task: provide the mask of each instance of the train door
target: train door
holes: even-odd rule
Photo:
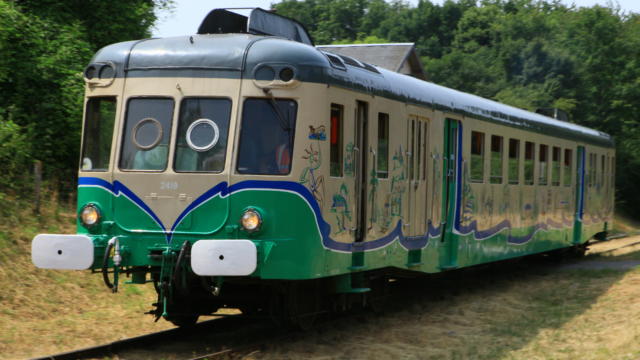
[[[355,203],[356,219],[355,242],[361,242],[365,240],[367,232],[367,181],[369,152],[368,131],[368,103],[357,100],[356,108],[354,152],[355,169]]]
[[[444,269],[456,267],[457,259],[457,240],[454,231],[457,220],[457,195],[460,182],[460,163],[461,151],[462,125],[458,120],[446,119],[444,129],[443,174],[443,195],[442,210],[443,218],[441,224],[440,268]]]
[[[416,203],[414,186],[415,178],[415,159],[416,155],[415,151],[416,141],[415,137],[416,133],[416,118],[412,116],[407,120],[407,150],[406,155],[407,173],[406,175],[408,184],[407,212],[407,217],[405,223],[405,235],[415,235],[415,207]]]
[[[408,189],[408,208],[407,225],[408,229],[405,230],[405,235],[424,235],[426,231],[427,207],[426,173],[427,161],[427,122],[425,118],[413,116],[408,120],[408,140],[407,144],[408,150],[407,160],[408,168],[408,172],[407,176],[409,184]]]
[[[573,243],[579,243],[581,239],[582,229],[582,221],[584,210],[584,193],[585,159],[585,150],[583,146],[578,146],[576,154],[577,171],[576,182],[576,190],[575,213],[573,237]]]

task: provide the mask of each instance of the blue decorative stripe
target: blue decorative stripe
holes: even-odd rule
[[[187,215],[204,203],[217,196],[225,197],[233,193],[248,190],[276,190],[290,192],[302,197],[310,207],[314,213],[319,232],[322,238],[322,245],[329,249],[342,252],[369,251],[381,248],[390,244],[397,239],[404,246],[409,249],[415,249],[425,247],[430,237],[440,236],[440,229],[430,227],[428,232],[424,236],[407,238],[402,234],[402,224],[400,220],[392,232],[376,240],[359,243],[342,243],[331,238],[331,227],[323,218],[320,207],[310,191],[304,186],[295,182],[247,180],[228,186],[227,182],[221,182],[194,200],[177,218],[169,231],[154,212],[138,197],[129,189],[119,181],[115,181],[113,185],[106,181],[98,178],[82,177],[79,180],[79,186],[91,186],[102,187],[116,196],[123,194],[137,205],[155,221],[162,229],[165,234],[167,243],[171,243],[174,231]]]
[[[463,182],[462,175],[462,145],[463,125],[458,121],[456,162],[456,171],[455,176],[456,182],[454,218],[453,228],[457,234],[464,236],[473,235],[475,240],[484,240],[494,236],[499,233],[506,230],[510,231],[512,229],[511,222],[505,219],[496,225],[488,229],[483,230],[479,230],[477,220],[474,220],[467,225],[462,225],[461,218],[462,186]],[[521,236],[513,236],[509,233],[507,237],[507,243],[514,244],[520,245],[529,242],[538,230],[547,230],[551,227],[555,228],[562,229],[564,225],[556,223],[552,220],[547,220],[546,223],[539,223],[532,226],[531,230],[528,234]],[[573,225],[569,221],[568,226]]]
[[[89,177],[80,177],[78,186],[92,186],[104,188],[115,196],[124,195],[137,205],[159,225],[165,234],[167,243],[171,243],[174,231],[184,219],[188,215],[198,207],[216,196],[225,197],[233,193],[248,190],[271,190],[291,192],[303,198],[314,213],[317,226],[322,239],[323,246],[328,249],[341,252],[348,252],[371,251],[387,246],[397,240],[403,247],[409,250],[421,249],[427,246],[430,239],[441,236],[443,230],[441,226],[435,227],[430,221],[427,225],[427,230],[424,235],[414,236],[405,236],[402,231],[402,220],[398,221],[394,229],[388,234],[376,240],[356,243],[347,243],[339,242],[331,238],[331,227],[324,219],[320,208],[312,193],[303,185],[295,182],[247,180],[230,185],[226,182],[219,183],[195,199],[177,218],[170,230],[166,227],[150,207],[132,191],[120,182],[116,181],[112,184],[102,179]],[[474,234],[474,238],[481,240],[488,238],[505,229],[511,229],[511,224],[507,219],[487,230],[478,230],[475,220],[465,227],[459,222],[460,190],[460,184],[458,180],[455,203],[456,207],[456,229],[462,235]],[[538,224],[534,226],[529,234],[519,237],[509,235],[507,241],[512,244],[522,244],[530,241],[538,230],[545,230],[550,227],[557,227],[555,221],[548,224]],[[456,178],[460,180],[460,170],[461,165],[459,162]]]
[[[506,230],[510,231],[512,228],[510,221],[504,220],[489,229],[483,230],[478,230],[477,221],[475,220],[466,225],[461,225],[458,230],[462,236],[473,234],[475,240],[484,240],[494,236],[499,233]],[[529,233],[521,236],[516,236],[509,234],[507,236],[507,243],[519,245],[529,242],[538,231],[543,230],[547,231],[553,228],[557,229],[561,229],[565,228],[566,220],[560,223],[548,218],[544,223],[539,223],[532,226]],[[569,227],[571,224],[569,221]]]
[[[441,226],[434,227],[430,221],[427,225],[427,231],[424,235],[418,236],[414,236],[400,237],[400,242],[402,246],[408,250],[417,250],[426,247],[428,243],[431,238],[436,238],[441,236]]]
[[[160,227],[167,234],[166,228],[162,222],[154,212],[149,208],[147,204],[132,191],[119,181],[116,181],[112,184],[102,179],[90,177],[80,177],[78,181],[78,186],[92,186],[105,188],[115,196],[119,196],[121,194],[127,197],[151,217]]]

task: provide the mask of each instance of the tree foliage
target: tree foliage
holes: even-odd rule
[[[441,6],[426,0],[420,0],[415,7],[401,1],[365,0],[319,0],[305,1],[285,0],[274,6],[280,14],[297,18],[309,28],[317,43],[354,42],[373,36],[393,42],[415,42],[428,76],[433,82],[533,111],[537,108],[557,107],[569,113],[571,121],[609,133],[617,139],[617,182],[619,203],[631,211],[640,207],[640,193],[634,188],[640,181],[640,121],[636,114],[640,113],[640,15],[622,12],[618,7],[610,6],[579,7],[562,5],[559,0],[446,0]]]
[[[170,6],[169,0],[129,0],[125,1],[79,0],[60,1],[46,0],[0,0],[0,161],[3,165],[0,174],[0,194],[25,183],[25,174],[30,170],[30,160],[41,160],[44,164],[45,176],[50,179],[60,180],[63,185],[72,186],[76,171],[79,145],[84,87],[82,71],[95,51],[106,44],[149,36],[149,29],[156,19],[154,8]]]

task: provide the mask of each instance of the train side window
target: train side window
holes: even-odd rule
[[[587,179],[588,187],[590,187],[593,185],[594,177],[594,165],[595,167],[594,155],[593,153],[589,153],[589,162],[588,167],[589,165],[587,176],[588,174]]]
[[[421,136],[422,132],[422,122],[418,120],[416,122],[416,129],[417,145],[415,151],[417,153],[416,164],[416,178],[418,181],[421,177],[422,167],[422,140]]]
[[[423,124],[423,165],[422,181],[426,181],[427,168],[428,150],[427,141],[428,143],[428,123],[429,122],[425,121],[421,124]]]
[[[585,153],[586,161],[585,159],[584,168],[584,185],[588,187],[589,185],[590,187],[591,179],[591,162],[592,158],[590,153]]]
[[[116,112],[116,97],[100,97],[98,98],[90,98],[87,103],[86,108],[81,161],[80,167],[82,171],[107,171],[109,166]]]
[[[540,143],[539,150],[539,178],[538,185],[547,185],[548,177],[548,170],[547,172],[548,166],[548,146]]]
[[[602,170],[600,167],[600,165],[598,159],[598,153],[594,154],[594,160],[595,164],[594,171],[594,185],[595,187],[599,187],[600,185],[600,171]]]
[[[519,176],[520,154],[520,141],[516,139],[509,139],[509,149],[508,176],[508,180],[509,184],[519,184]]]
[[[535,151],[535,144],[532,142],[525,142],[525,150],[524,173],[524,181],[526,185],[534,185],[534,173]]]
[[[501,136],[491,135],[491,147],[490,170],[490,183],[495,184],[502,184],[503,164],[503,137]]]
[[[336,104],[331,104],[330,125],[330,176],[339,177],[343,177],[343,122],[344,106]]]
[[[601,159],[600,176],[600,184],[598,184],[602,187],[604,187],[605,183],[605,174],[606,170],[605,165],[605,155],[601,155]]]
[[[285,175],[290,173],[297,109],[296,101],[281,99],[275,100],[259,98],[250,98],[244,101],[238,153],[237,169],[238,173],[245,174],[274,175]],[[316,151],[309,154],[309,162],[315,166],[320,160]]]
[[[174,166],[175,172],[220,172],[224,171],[227,149],[227,141],[232,102],[228,99],[218,98],[185,98],[181,103],[175,153]]]
[[[598,181],[597,177],[598,163],[597,154],[593,152],[592,157],[593,157],[592,162],[593,166],[592,167],[592,186],[597,186],[597,181]]]
[[[471,136],[471,147],[470,170],[470,180],[473,182],[484,182],[484,139],[485,134],[480,132],[472,131]]]
[[[409,155],[408,160],[409,170],[409,174],[408,178],[412,180],[416,179],[415,178],[415,164],[414,160],[415,156],[414,152],[415,146],[415,119],[411,119],[410,122],[410,130],[409,137],[410,135],[409,148]]]
[[[389,143],[389,115],[385,113],[378,113],[378,136],[377,138],[378,142],[377,149],[378,147],[377,156],[377,162],[376,166],[378,178],[388,178],[388,159],[389,149],[388,151]]]
[[[565,149],[564,153],[564,157],[563,180],[563,185],[569,187],[572,185],[571,182],[573,170],[572,167],[572,149]]]
[[[608,187],[608,183],[610,179],[609,177],[610,171],[610,158],[608,155],[604,155],[605,159],[605,166],[603,170],[603,182],[602,184],[603,188],[607,188]]]
[[[558,147],[553,147],[552,150],[552,155],[551,178],[551,184],[554,186],[559,186],[560,184],[560,166],[561,149]]]
[[[613,179],[612,180],[613,164],[612,157],[608,156],[607,157],[607,176],[606,174],[607,180],[607,187],[611,187],[611,183]]]
[[[610,174],[611,178],[610,185],[611,188],[615,188],[615,183],[616,165],[615,156],[613,157],[611,157],[611,169]]]
[[[168,146],[171,135],[171,126],[173,115],[174,100],[165,98],[133,98],[129,100],[125,122],[122,148],[119,165],[122,170],[156,170],[161,171],[166,169],[168,157]]]

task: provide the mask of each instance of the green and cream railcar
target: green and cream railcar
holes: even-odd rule
[[[320,305],[316,298],[336,294],[366,297],[389,274],[432,273],[564,248],[581,247],[592,237],[603,236],[611,225],[614,201],[614,151],[612,138],[600,132],[539,115],[378,68],[354,59],[316,50],[300,25],[256,9],[248,20],[218,9],[205,18],[198,35],[127,42],[107,46],[96,54],[85,72],[86,100],[78,194],[78,235],[39,234],[33,241],[33,263],[42,268],[101,270],[109,287],[117,288],[118,274],[130,274],[132,283],[155,282],[160,297],[155,313],[182,325],[225,305],[250,310],[284,308],[292,315],[316,311]],[[288,24],[295,31],[268,37],[251,26],[267,28],[270,21]],[[221,21],[230,17],[241,24]]]

